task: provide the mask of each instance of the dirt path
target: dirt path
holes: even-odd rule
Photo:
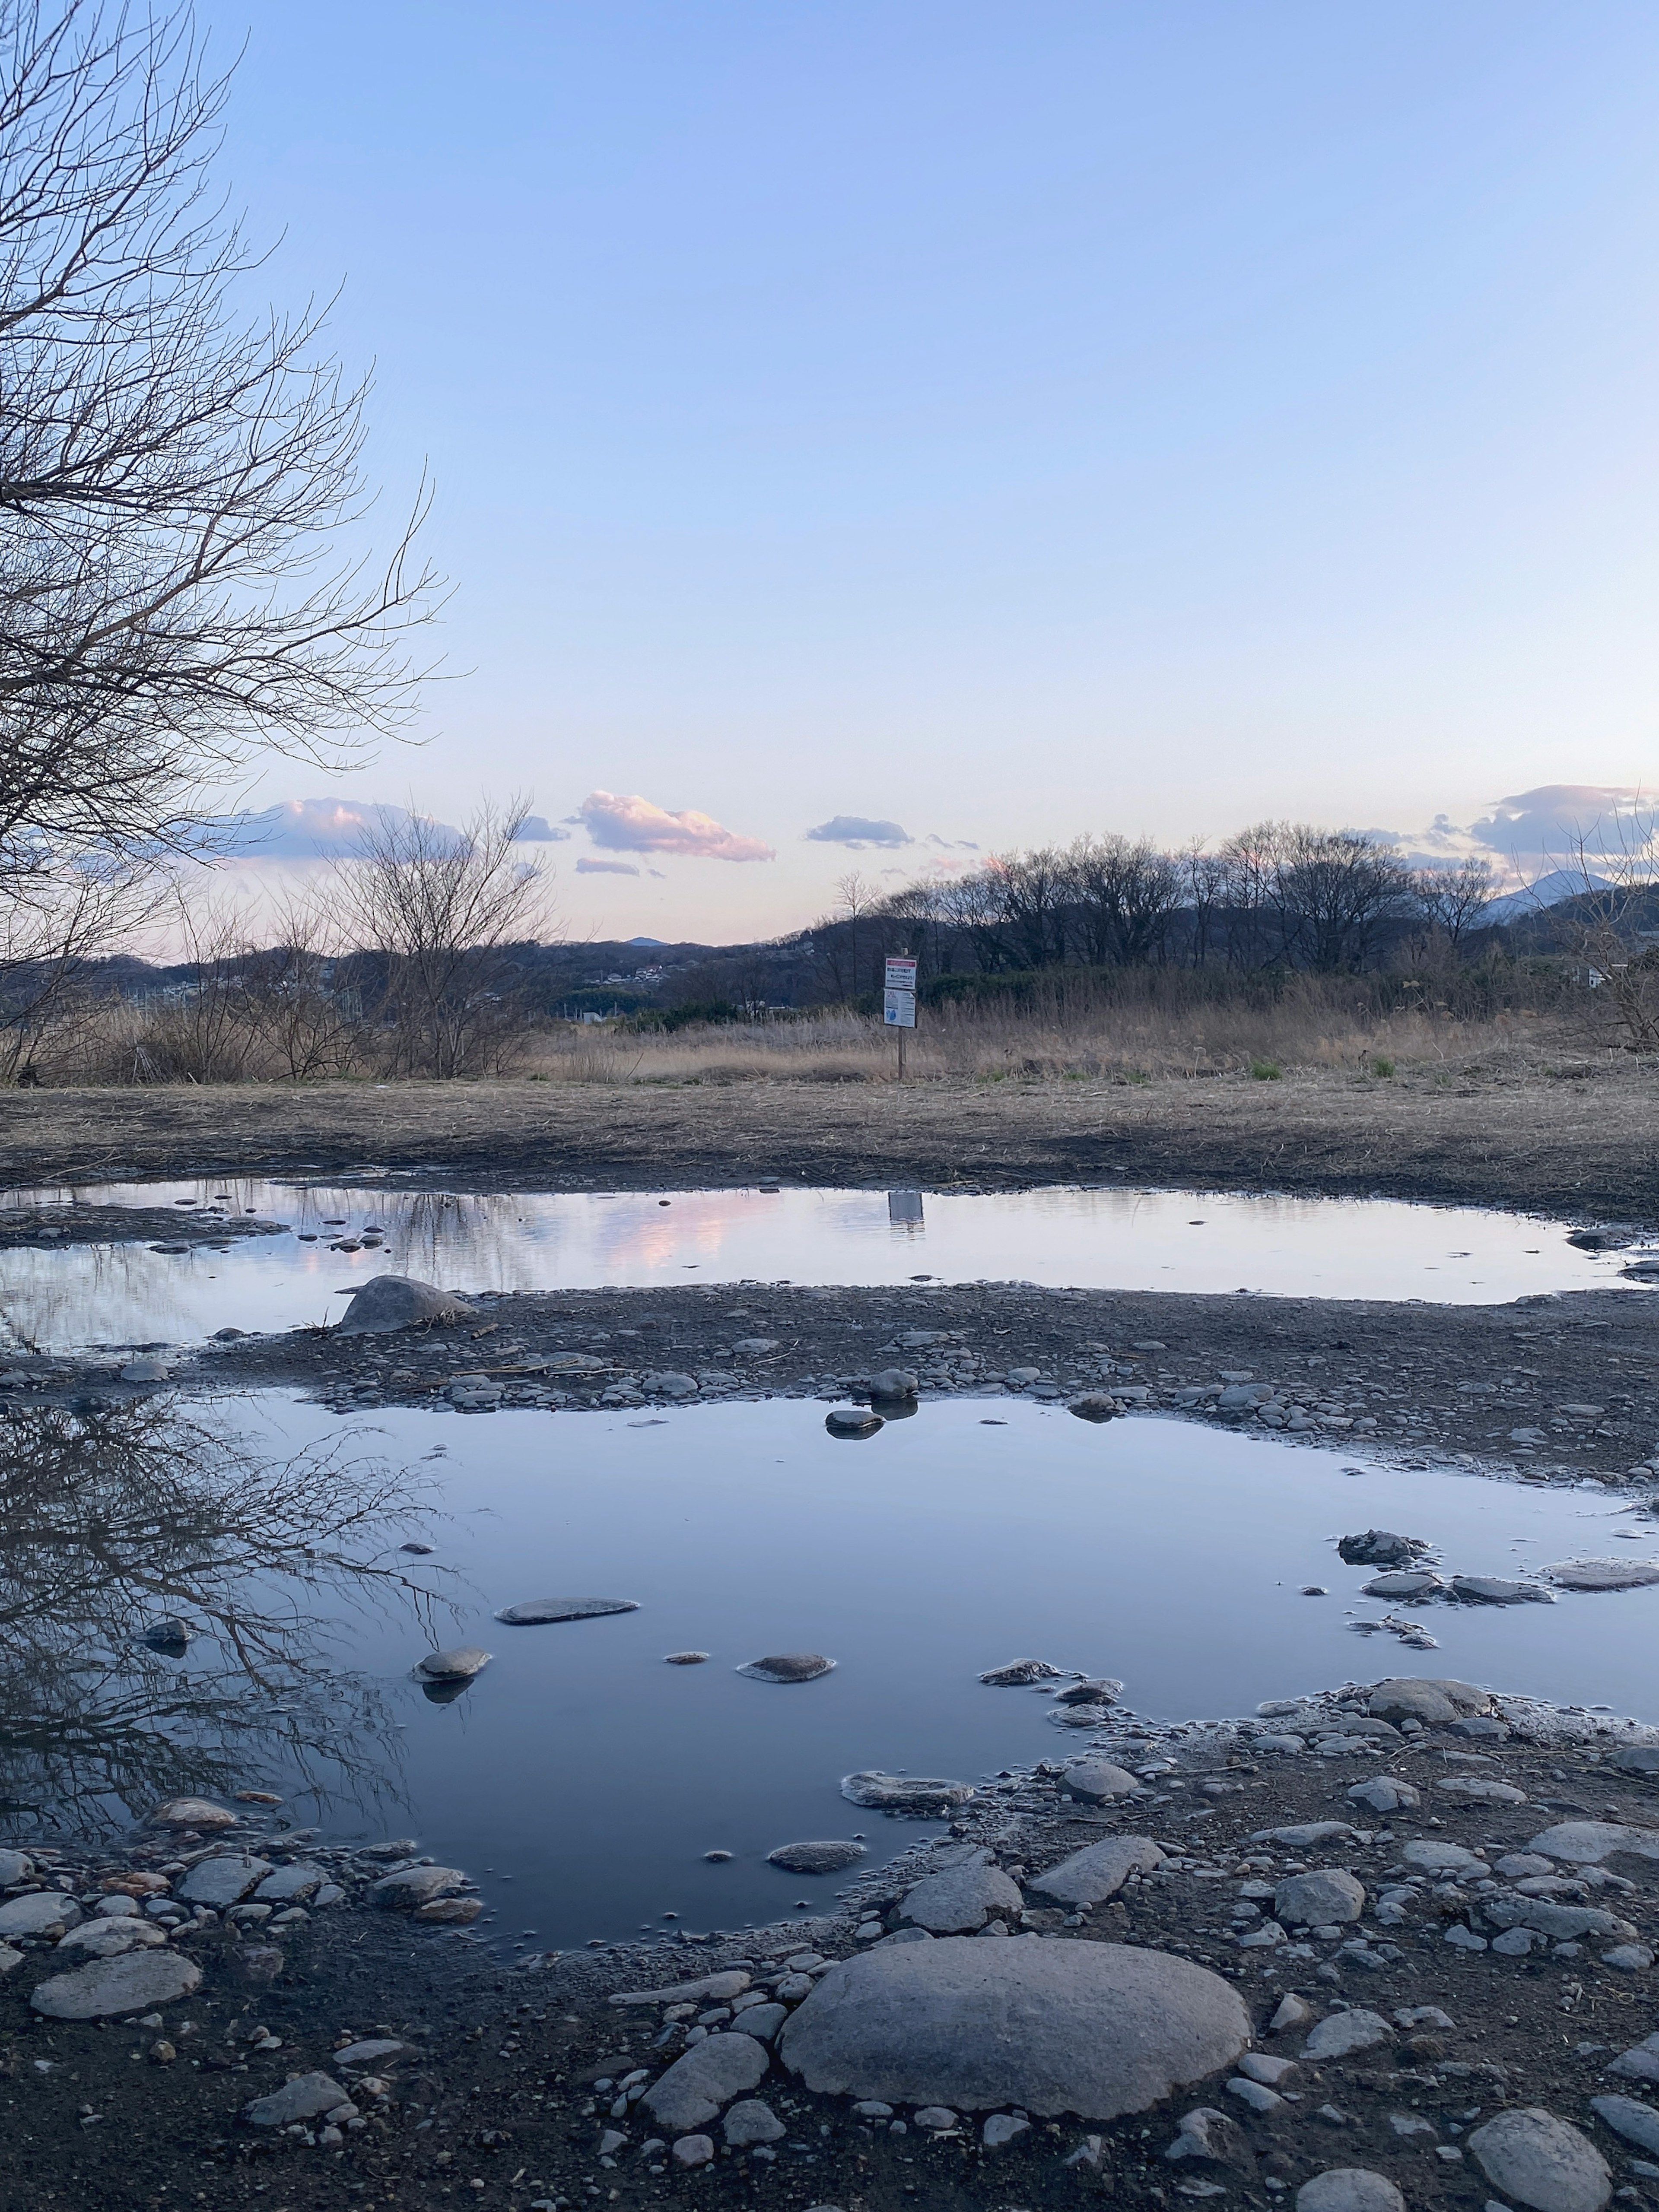
[[[943,1081],[907,1085],[785,1082],[588,1087],[527,1081],[8,1092],[0,1133],[0,1182],[12,1188],[219,1173],[406,1176],[479,1188],[682,1188],[733,1185],[775,1176],[821,1185],[1012,1188],[1121,1175],[1137,1182],[1456,1200],[1659,1224],[1659,1118],[1654,1075],[1633,1064],[1519,1079],[1413,1073],[1388,1080],[1310,1072],[1267,1083],[1233,1079],[1128,1085],[1085,1081]]]

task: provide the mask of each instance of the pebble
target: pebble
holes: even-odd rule
[[[204,1834],[236,1826],[238,1816],[224,1808],[204,1799],[187,1797],[169,1800],[155,1808],[149,1816],[149,1825],[176,1830],[193,1829]]]
[[[477,1674],[490,1661],[493,1655],[477,1647],[459,1647],[428,1655],[416,1663],[414,1672],[420,1678],[429,1680],[469,1680]]]
[[[383,1909],[410,1911],[434,1901],[444,1891],[456,1888],[467,1879],[460,1870],[447,1867],[420,1865],[404,1869],[380,1878],[371,1886],[368,1894],[372,1902]]]
[[[1379,1814],[1390,1814],[1401,1810],[1413,1810],[1420,1808],[1421,1794],[1413,1785],[1390,1776],[1378,1776],[1369,1781],[1350,1787],[1346,1794],[1350,1801],[1365,1805]]]
[[[706,1662],[712,1656],[708,1652],[689,1650],[665,1655],[665,1663],[676,1666],[690,1666]]]
[[[860,1407],[839,1407],[832,1409],[825,1417],[824,1427],[831,1436],[847,1439],[861,1439],[874,1437],[885,1425],[881,1416]]]
[[[1612,2174],[1599,2151],[1583,2132],[1540,2107],[1506,2110],[1470,2132],[1466,2143],[1488,2183],[1505,2197],[1534,2212],[1601,2212],[1612,2193]]]
[[[228,1854],[201,1861],[180,1881],[174,1893],[182,1901],[221,1910],[240,1902],[274,1870],[270,1862],[246,1854]]]

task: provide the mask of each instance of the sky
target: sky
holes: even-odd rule
[[[277,241],[255,289],[283,304],[339,289],[332,339],[349,366],[376,365],[371,454],[387,536],[426,467],[436,488],[428,549],[453,585],[418,735],[342,777],[273,761],[245,802],[302,824],[331,805],[403,805],[454,822],[487,796],[530,798],[564,926],[578,935],[749,939],[809,921],[854,866],[880,886],[1091,828],[1182,842],[1275,815],[1399,832],[1410,850],[1518,849],[1515,830],[1654,783],[1659,329],[1659,12],[1642,3],[1301,5],[1297,0],[837,5],[397,0],[207,0],[201,12],[222,54],[246,40],[219,173],[256,239]]]

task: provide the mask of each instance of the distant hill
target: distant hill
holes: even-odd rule
[[[1540,878],[1529,887],[1496,899],[1483,910],[1480,920],[1482,927],[1504,926],[1588,892],[1610,889],[1609,880],[1579,870],[1557,870]]]

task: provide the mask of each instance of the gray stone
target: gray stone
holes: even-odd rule
[[[1355,1876],[1339,1869],[1320,1869],[1285,1878],[1275,1887],[1273,1902],[1276,1917],[1286,1925],[1320,1927],[1341,1924],[1358,1920],[1364,1909],[1366,1891]]]
[[[725,2106],[755,2087],[768,2071],[768,2053],[763,2043],[750,2034],[720,2033],[686,2051],[646,2093],[641,2102],[657,2124],[677,2133],[698,2128],[714,2119]]]
[[[974,1785],[942,1778],[886,1774],[878,1771],[865,1771],[842,1777],[840,1793],[846,1800],[866,1808],[920,1815],[936,1815],[967,1801],[975,1794]]]
[[[1182,2116],[1178,2134],[1162,2155],[1171,2163],[1191,2163],[1211,2172],[1228,2172],[1254,2179],[1257,2171],[1255,2152],[1236,2122],[1227,2114],[1212,2107],[1199,2107]],[[1207,2194],[1204,2184],[1186,2185]]]
[[[1312,2008],[1304,1998],[1293,1993],[1287,1993],[1281,2000],[1268,2024],[1268,2033],[1279,2034],[1307,2026],[1313,2019]]]
[[[881,1416],[860,1407],[834,1407],[825,1417],[824,1427],[832,1436],[851,1439],[860,1439],[875,1436],[885,1425]]]
[[[764,2043],[772,2042],[779,2027],[788,2015],[788,2008],[781,2003],[763,2003],[747,2008],[735,2014],[729,2025],[729,2031],[751,2036]]]
[[[331,2063],[337,2067],[360,2068],[376,2064],[413,2050],[414,2046],[401,2039],[382,2038],[358,2041],[331,2053]]]
[[[836,1662],[818,1653],[799,1653],[770,1654],[737,1668],[736,1671],[750,1679],[774,1684],[794,1684],[815,1680],[835,1668]]]
[[[3,1978],[22,1964],[25,1955],[23,1951],[0,1942],[0,1979]]]
[[[1486,1871],[1486,1863],[1463,1846],[1430,1838],[1418,1838],[1406,1843],[1400,1853],[1404,1863],[1423,1871],[1443,1875],[1484,1875]]]
[[[866,1846],[854,1841],[827,1840],[802,1842],[778,1847],[768,1854],[768,1863],[791,1872],[805,1875],[820,1875],[844,1870],[866,1855]]]
[[[416,1663],[414,1673],[422,1680],[440,1681],[466,1680],[475,1677],[489,1662],[493,1655],[477,1647],[459,1647],[428,1655]]]
[[[1659,1583],[1659,1565],[1639,1559],[1577,1560],[1551,1565],[1542,1570],[1558,1586],[1581,1592],[1614,1591]]]
[[[1620,1917],[1601,1908],[1561,1905],[1547,1899],[1499,1895],[1482,1899],[1481,1912],[1487,1923],[1498,1928],[1528,1927],[1556,1942],[1580,1940],[1589,1936],[1630,1940],[1637,1931]]]
[[[1580,2130],[1540,2107],[1506,2110],[1470,2132],[1466,2140],[1486,2180],[1504,2195],[1534,2212],[1601,2212],[1612,2193],[1612,2174],[1597,2148]]]
[[[672,2146],[671,2155],[681,2167],[688,2169],[696,2168],[711,2161],[715,2157],[715,2147],[711,2137],[702,2132],[683,2135]]]
[[[1063,1793],[1079,1802],[1098,1803],[1128,1796],[1143,1787],[1136,1776],[1109,1760],[1093,1759],[1080,1760],[1068,1765],[1061,1778],[1060,1786]]]
[[[1060,1679],[1061,1670],[1041,1660],[1027,1658],[1018,1660],[981,1673],[978,1678],[981,1683],[994,1686],[1027,1686],[1046,1680]]]
[[[1106,1943],[1058,1943],[1025,1936],[994,1942],[948,1936],[921,1946],[873,1949],[832,1968],[786,2024],[778,2039],[781,2058],[811,2090],[915,2103],[938,2101],[969,2112],[1014,2105],[1043,2117],[1066,2112],[1101,2119],[1141,2109],[1232,2063],[1250,2041],[1249,2019],[1235,1990],[1210,1971],[1166,1954]]]
[[[1651,1949],[1642,1944],[1623,1943],[1601,1954],[1601,1964],[1620,1972],[1644,1972],[1653,1966],[1655,1954]]]
[[[321,1887],[328,1879],[326,1869],[313,1864],[300,1863],[278,1869],[260,1883],[254,1894],[258,1900],[275,1903],[288,1903],[304,1898]]]
[[[1528,1795],[1523,1790],[1498,1780],[1471,1776],[1456,1776],[1437,1781],[1437,1787],[1443,1794],[1478,1802],[1512,1804],[1526,1803]]]
[[[1283,2089],[1300,2078],[1302,2069],[1297,2061],[1255,2052],[1246,2052],[1238,2062],[1239,2072],[1248,2078],[1275,2089]]]
[[[712,1655],[705,1651],[688,1650],[665,1655],[665,1663],[678,1666],[688,1666],[705,1663]]]
[[[169,1800],[156,1808],[149,1816],[149,1824],[177,1831],[193,1829],[204,1833],[230,1828],[237,1825],[237,1816],[226,1808],[201,1798],[186,1797]]]
[[[1485,1576],[1455,1575],[1450,1587],[1454,1597],[1467,1602],[1498,1605],[1510,1605],[1530,1602],[1553,1603],[1552,1594],[1541,1585],[1533,1582]]]
[[[1390,1776],[1378,1776],[1369,1781],[1350,1787],[1346,1793],[1349,1801],[1364,1804],[1379,1814],[1391,1814],[1402,1809],[1418,1809],[1421,1803],[1421,1793],[1412,1784]]]
[[[553,1597],[532,1600],[509,1606],[497,1612],[494,1618],[506,1625],[519,1626],[544,1625],[620,1614],[639,1609],[638,1601],[614,1599]]]
[[[1445,1678],[1389,1678],[1375,1686],[1369,1695],[1368,1708],[1371,1716],[1395,1722],[1415,1718],[1427,1727],[1443,1725],[1466,1715],[1490,1711],[1491,1697],[1470,1685]]]
[[[1508,1957],[1528,1956],[1540,1940],[1535,1931],[1524,1928],[1515,1928],[1508,1930],[1492,1939],[1491,1948],[1494,1954]]]
[[[1490,1717],[1476,1716],[1461,1718],[1450,1724],[1448,1733],[1465,1741],[1482,1741],[1498,1742],[1507,1741],[1510,1734],[1510,1727],[1501,1720]]]
[[[1357,1839],[1357,1831],[1348,1823],[1332,1820],[1309,1822],[1255,1833],[1251,1840],[1276,1842],[1298,1850],[1340,1839]]]
[[[996,2112],[987,2118],[981,2130],[981,2140],[986,2148],[994,2149],[1003,2148],[1030,2129],[1030,2122],[1023,2118]]]
[[[1102,1424],[1121,1416],[1122,1408],[1113,1397],[1104,1393],[1092,1392],[1081,1395],[1068,1404],[1067,1411],[1076,1417],[1097,1424]]]
[[[336,1334],[386,1333],[422,1324],[441,1323],[475,1316],[477,1310],[453,1294],[417,1279],[388,1274],[371,1278],[351,1291],[346,1313],[334,1328]]]
[[[22,1852],[9,1849],[0,1849],[0,1889],[32,1878],[33,1872],[33,1863]]]
[[[1109,1838],[1073,1854],[1028,1884],[1034,1893],[1073,1906],[1097,1905],[1115,1896],[1132,1872],[1149,1872],[1164,1863],[1164,1854],[1151,1839],[1139,1836]]]
[[[264,1879],[274,1872],[270,1862],[246,1854],[228,1854],[200,1861],[179,1882],[173,1893],[183,1902],[222,1909],[235,1904],[249,1895]]]
[[[612,1994],[608,2001],[612,2006],[658,2005],[683,2002],[727,2002],[750,1988],[751,1976],[743,1969],[728,1969],[696,1979],[648,1990],[627,1991]]]
[[[1528,1850],[1573,1864],[1595,1864],[1615,1854],[1626,1852],[1650,1860],[1659,1859],[1659,1830],[1639,1828],[1622,1823],[1581,1820],[1558,1823],[1530,1840]]]
[[[1659,2109],[1629,2096],[1608,2095],[1590,2100],[1590,2107],[1605,2124],[1626,2141],[1659,2156]]]
[[[727,2146],[738,2149],[782,2139],[787,2130],[763,2100],[746,2099],[729,2107],[722,2128]]]
[[[1443,1590],[1446,1585],[1442,1577],[1432,1571],[1419,1569],[1383,1573],[1361,1586],[1363,1594],[1388,1600],[1418,1600],[1436,1595]]]
[[[1345,1536],[1339,1540],[1338,1550],[1340,1557],[1348,1564],[1374,1565],[1390,1567],[1405,1566],[1431,1548],[1425,1540],[1373,1528],[1358,1534]]]
[[[467,1878],[460,1870],[438,1866],[420,1865],[400,1869],[374,1882],[368,1893],[371,1901],[383,1909],[412,1911],[459,1887]]]
[[[159,1948],[167,1941],[165,1929],[154,1922],[138,1918],[94,1918],[69,1931],[55,1947],[60,1959],[116,1957],[136,1949]]]
[[[941,2133],[954,2129],[957,2123],[958,2115],[949,2107],[933,2105],[921,2106],[914,2115],[915,2124],[932,2132]]]
[[[325,2072],[314,2071],[294,2077],[276,2091],[250,2101],[244,2108],[243,2118],[252,2125],[268,2128],[287,2126],[319,2117],[351,2101],[349,2093]]]
[[[1385,2176],[1370,2169],[1347,2167],[1326,2170],[1303,2185],[1296,2196],[1296,2212],[1406,2212],[1405,2201],[1399,2190]]]
[[[1394,2032],[1388,2022],[1374,2012],[1358,2008],[1328,2015],[1316,2025],[1305,2043],[1302,2057],[1313,2063],[1345,2057],[1391,2041]]]
[[[1621,1771],[1635,1774],[1659,1775],[1659,1744],[1622,1746],[1610,1754],[1608,1763]]]
[[[872,1399],[902,1401],[916,1398],[919,1389],[919,1378],[913,1371],[888,1367],[870,1376],[869,1386]]]
[[[81,1908],[73,1898],[56,1890],[27,1893],[0,1905],[0,1939],[55,1937],[76,1927],[82,1917]]]
[[[201,1984],[202,1972],[191,1960],[171,1947],[157,1950],[136,1950],[112,1960],[94,1962],[40,1984],[30,1995],[30,2004],[36,2012],[55,2019],[82,2020],[116,2016],[152,2009],[193,1994]]]
[[[757,1337],[749,1337],[736,1340],[732,1348],[735,1355],[742,1357],[760,1357],[779,1348],[779,1340]]]
[[[994,1916],[1006,1912],[1018,1914],[1024,1907],[1019,1887],[990,1861],[989,1854],[979,1850],[963,1861],[927,1875],[906,1893],[900,1906],[900,1918],[939,1936],[975,1932]]]

